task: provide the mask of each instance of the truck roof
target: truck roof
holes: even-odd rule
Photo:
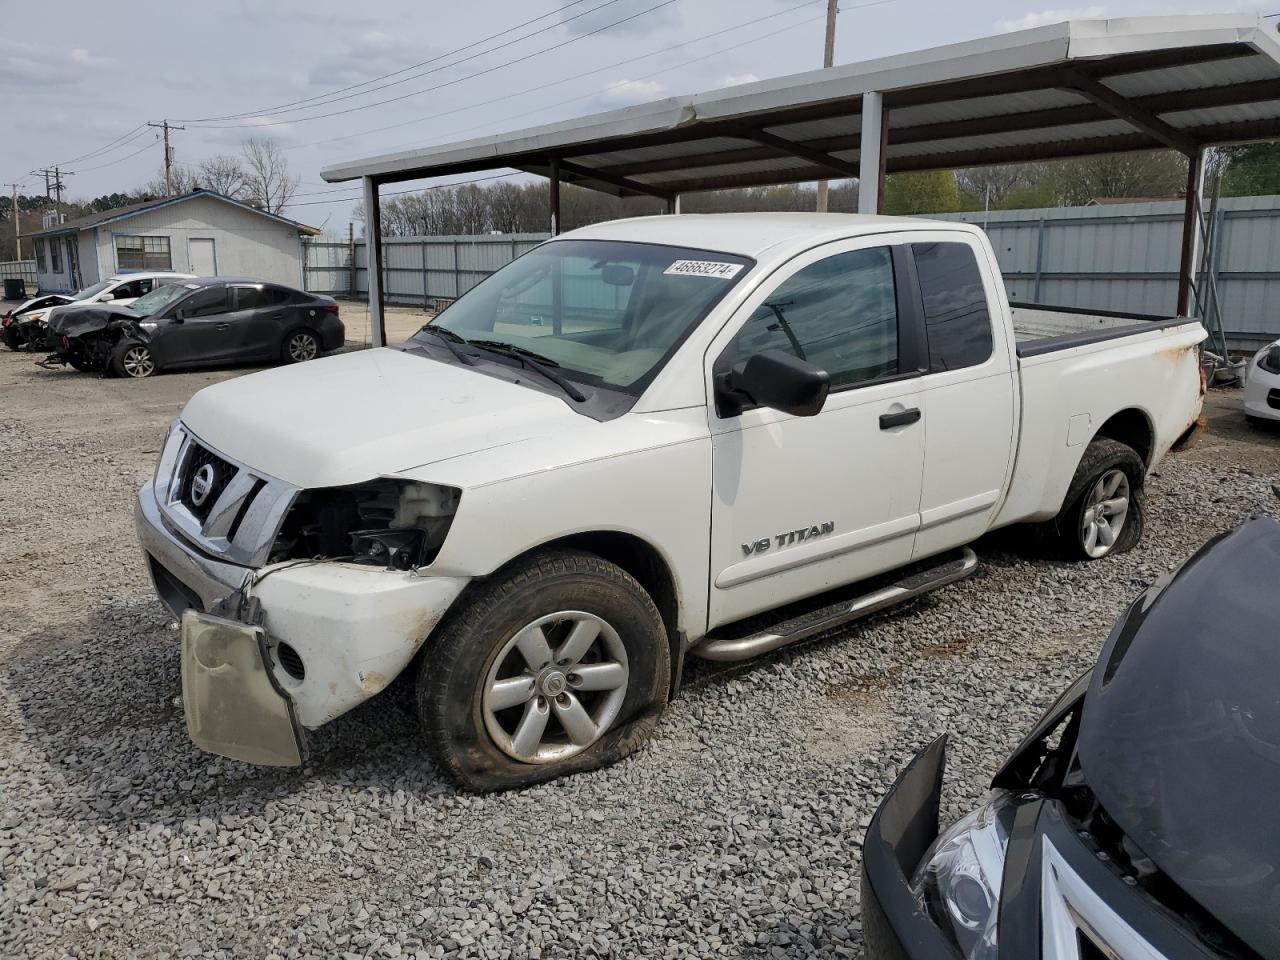
[[[780,245],[796,242],[806,247],[842,238],[875,233],[920,229],[976,232],[977,228],[967,223],[916,218],[853,214],[783,213],[723,213],[651,216],[603,222],[566,232],[557,239],[600,239],[655,243],[713,250],[755,258]]]

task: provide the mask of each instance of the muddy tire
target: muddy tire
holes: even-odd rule
[[[416,685],[416,702],[428,749],[441,770],[462,787],[480,792],[516,788],[611,764],[635,751],[649,738],[666,704],[671,666],[668,640],[657,607],[639,583],[621,568],[585,551],[553,550],[514,562],[464,593],[422,653]]]
[[[1140,541],[1144,528],[1144,496],[1145,466],[1141,458],[1130,446],[1108,438],[1100,437],[1094,439],[1086,449],[1068,490],[1063,510],[1049,525],[1048,532],[1056,554],[1064,559],[1085,562],[1128,551]]]
[[[147,378],[155,374],[157,367],[149,346],[137,340],[124,339],[113,350],[108,367],[113,374],[122,378],[135,379]]]

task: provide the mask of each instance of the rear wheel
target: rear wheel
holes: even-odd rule
[[[109,367],[116,375],[127,378],[137,379],[150,377],[156,372],[157,366],[149,346],[135,340],[123,340],[113,351]]]
[[[286,338],[282,350],[282,358],[285,363],[300,363],[314,359],[320,352],[320,342],[318,336],[312,331],[308,329],[293,330]]]
[[[1127,551],[1137,544],[1143,534],[1144,518],[1142,497],[1146,466],[1137,453],[1126,445],[1108,438],[1096,438],[1087,448],[1069,489],[1064,509],[1052,523],[1058,544],[1069,559],[1088,561]]]
[[[440,767],[463,787],[481,791],[519,787],[606,765],[630,754],[648,738],[665,706],[671,666],[666,632],[652,599],[628,573],[596,556],[575,551],[553,551],[514,563],[460,600],[461,608],[431,637],[422,657],[417,684],[418,710],[430,750]]]

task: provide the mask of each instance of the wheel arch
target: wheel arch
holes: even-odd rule
[[[1155,427],[1149,413],[1137,407],[1128,407],[1113,414],[1101,424],[1091,440],[1100,437],[1105,437],[1124,444],[1134,450],[1142,461],[1145,467],[1150,467],[1155,450]]]
[[[688,644],[688,636],[680,626],[682,605],[681,591],[671,564],[656,546],[636,534],[614,529],[598,529],[567,534],[543,541],[508,558],[493,573],[535,554],[557,549],[574,549],[589,553],[618,566],[632,576],[651,597],[661,617],[671,653],[672,697],[678,691],[683,660]]]

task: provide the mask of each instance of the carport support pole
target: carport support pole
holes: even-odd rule
[[[549,162],[549,193],[550,215],[550,232],[553,237],[559,235],[561,222],[560,211],[560,158],[552,156]]]
[[[377,182],[372,176],[364,176],[363,182],[366,231],[366,241],[368,288],[368,297],[372,346],[376,348],[386,346],[386,332],[384,316],[384,301],[382,277],[382,241],[380,215],[380,202]]]
[[[1195,274],[1201,246],[1200,211],[1204,180],[1205,152],[1202,147],[1188,157],[1188,176],[1186,189],[1177,298],[1177,316],[1188,317],[1192,315],[1193,278]]]
[[[884,153],[885,141],[885,126],[882,94],[878,92],[867,92],[862,95],[861,110],[861,127],[859,169],[858,212],[862,214],[879,214],[881,207],[885,173]]]

